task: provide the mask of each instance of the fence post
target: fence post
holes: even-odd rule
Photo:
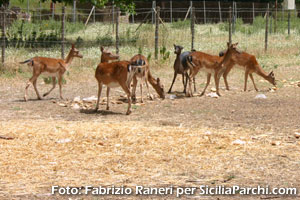
[[[73,0],[73,22],[76,22],[76,0]]]
[[[206,9],[205,0],[203,1],[204,11],[204,24],[206,24]]]
[[[40,10],[39,15],[40,15],[39,18],[41,22],[42,19],[42,12],[41,1],[39,1],[39,12]]]
[[[5,8],[3,5],[1,9],[2,13],[2,63],[4,67],[5,57],[5,49],[6,45],[5,30],[5,25],[6,21]]]
[[[233,8],[229,7],[229,20],[228,18],[229,22],[229,44],[233,43],[232,42],[232,24],[231,26],[232,18],[232,9]]]
[[[275,13],[274,26],[274,33],[278,32],[277,31],[277,8],[278,10],[277,6],[278,8],[277,0],[275,2]]]
[[[270,24],[269,33],[272,34],[272,29],[273,17],[272,8],[270,12],[269,11]]]
[[[155,59],[158,59],[158,48],[159,32],[159,23],[160,11],[160,7],[156,7],[156,11],[155,26]]]
[[[134,14],[132,14],[132,21],[133,25],[135,22],[134,18]]]
[[[117,8],[116,23],[116,54],[119,54],[119,22],[120,10],[118,6]]]
[[[172,24],[172,0],[170,0],[170,21]]]
[[[220,22],[222,23],[222,17],[221,8],[220,1],[218,1],[219,13]]]
[[[291,12],[292,11],[288,10],[288,35],[290,35],[290,24]]]
[[[27,0],[27,12],[29,15],[29,0]]]
[[[195,28],[194,30],[195,22],[195,9],[196,8],[192,7],[191,18],[191,32],[192,36],[191,45],[191,50],[195,49],[194,48],[194,38]]]
[[[255,17],[255,6],[253,1],[252,5],[253,9],[253,22],[251,23],[254,23]]]
[[[54,16],[55,8],[55,3],[53,1],[51,4],[52,11],[51,15],[52,13],[52,20],[54,20]]]
[[[156,20],[156,15],[154,11],[156,7],[156,1],[152,1],[152,24],[155,24]]]
[[[112,1],[112,20],[113,32],[114,34],[114,26],[115,20],[114,19],[115,11],[114,7],[115,9],[114,1]]]
[[[96,13],[95,15],[96,10],[95,12],[96,9],[96,7],[93,12],[93,22],[94,24],[96,20],[95,17]]]
[[[193,6],[193,2],[194,1],[190,0],[190,8],[191,6],[190,16],[192,16],[192,15],[193,9],[192,11]]]
[[[61,58],[64,59],[64,51],[65,35],[65,6],[63,6],[62,9],[62,18],[61,33],[61,38],[62,36],[61,41]]]
[[[233,0],[233,7],[232,20],[232,32],[234,35],[235,31],[235,3]]]
[[[268,30],[269,16],[269,2],[267,5],[266,21],[265,38],[265,53],[267,51],[268,45]]]

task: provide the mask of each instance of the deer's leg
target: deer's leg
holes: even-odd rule
[[[225,83],[226,90],[229,90],[229,85],[228,84],[227,77],[229,73],[233,67],[233,65],[229,65],[231,66],[227,66],[223,74],[224,83]]]
[[[39,100],[42,100],[42,98],[39,93],[36,85],[37,81],[37,80],[36,78],[33,82],[34,89]]]
[[[190,91],[186,92],[186,96],[188,96],[192,97],[193,96],[192,87],[192,80],[195,76],[197,74],[198,70],[191,70],[191,71],[188,77],[189,86],[188,90]]]
[[[193,79],[194,88],[194,92],[196,92],[196,88],[195,77]]]
[[[182,74],[182,80],[184,88],[183,93],[186,93],[186,85],[185,76],[186,72],[185,72],[183,73]]]
[[[131,97],[133,102],[136,102],[136,90],[137,84],[138,80],[137,82],[137,77],[135,76],[134,75],[133,80],[132,94]]]
[[[27,95],[28,97],[28,89],[31,83],[32,84],[34,85],[34,80],[35,82],[40,74],[35,72],[34,71],[33,75],[29,80],[26,85],[25,89],[24,100],[27,101],[28,100]],[[35,89],[36,91],[36,86]]]
[[[143,79],[142,81],[141,79],[140,84],[141,98],[141,103],[143,103],[143,88],[142,90],[143,84]]]
[[[204,95],[207,88],[210,83],[211,78],[211,74],[209,73],[207,73],[207,80],[206,85],[204,89],[200,95],[201,96],[203,96]]]
[[[245,78],[244,87],[244,91],[248,90],[247,89],[247,81],[249,72],[250,71],[246,69],[245,74]]]
[[[56,86],[56,77],[52,77],[52,82],[53,86],[52,87],[49,91],[44,94],[43,93],[43,97],[47,96],[48,95],[52,92],[53,88],[54,90]]]
[[[62,95],[62,82],[63,78],[61,74],[58,78],[59,90],[60,95],[60,99],[64,100],[62,99],[64,99]]]
[[[253,83],[255,90],[258,91],[258,90],[254,81],[254,79],[252,73],[249,73],[249,75]]]
[[[130,95],[131,97],[130,92],[130,91],[127,86],[126,84],[120,84],[122,88],[127,95],[128,99],[128,108],[126,114],[127,115],[129,115],[131,112],[131,102]]]
[[[98,81],[98,97],[95,110],[96,112],[98,110],[99,106],[100,99],[102,90],[102,83]]]
[[[109,99],[110,87],[107,87],[107,94],[106,92],[107,96],[107,105],[106,110],[109,110]]]
[[[214,74],[215,85],[216,89],[216,94],[219,96],[221,96],[219,92],[219,83],[220,77],[219,76],[219,72],[216,71]]]
[[[177,76],[177,72],[175,70],[173,80],[170,88],[168,92],[169,93],[171,93],[172,88],[174,83]]]
[[[146,76],[145,81],[145,82],[147,89],[147,94],[148,92],[147,96],[148,95],[151,101],[152,100],[154,99],[151,93],[150,92],[148,83],[148,79]]]

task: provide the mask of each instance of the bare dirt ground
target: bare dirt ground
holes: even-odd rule
[[[58,88],[44,100],[38,101],[32,87],[30,89],[30,102],[24,102],[23,97],[26,80],[24,78],[0,80],[0,135],[14,138],[10,140],[0,139],[0,199],[52,199],[69,198],[65,196],[50,196],[51,185],[70,186],[78,187],[86,185],[107,186],[111,185],[133,187],[137,185],[152,186],[195,186],[206,185],[245,186],[296,187],[300,190],[300,139],[294,134],[300,131],[300,87],[293,84],[300,71],[291,68],[279,71],[279,89],[274,92],[269,92],[270,85],[255,76],[260,92],[255,92],[249,79],[247,92],[242,92],[244,74],[235,70],[229,78],[230,91],[221,90],[222,97],[217,99],[205,96],[189,98],[183,96],[180,76],[173,88],[177,97],[171,100],[169,94],[164,101],[157,98],[153,101],[148,100],[143,104],[134,105],[130,116],[125,115],[127,104],[112,104],[109,111],[105,111],[105,105],[101,105],[97,113],[90,109],[73,109],[69,106],[64,107],[52,101],[64,103],[58,99]],[[78,81],[73,77],[67,77],[67,83],[63,89],[64,98],[72,100],[76,96],[86,97],[96,96],[97,88],[92,72],[88,72],[89,79],[82,78]],[[214,199],[261,199],[267,196],[204,196],[194,195],[181,198]],[[155,75],[159,74],[164,83],[166,92],[169,88],[173,71],[156,70]],[[106,199],[144,198],[149,199],[175,199],[175,196],[150,196],[110,197]],[[123,92],[120,87],[111,91],[111,101],[122,99]],[[40,78],[38,87],[42,95],[52,86],[43,84]],[[203,88],[204,76],[197,76],[198,94]],[[72,199],[101,199],[104,197],[72,196]],[[255,99],[256,94],[264,93],[268,99]],[[300,197],[274,196],[278,199],[294,199]],[[241,140],[246,144],[233,144],[237,140]],[[102,98],[106,95],[103,89]],[[136,94],[139,98],[139,89]]]

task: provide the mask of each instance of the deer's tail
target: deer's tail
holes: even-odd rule
[[[187,61],[188,65],[192,66],[190,67],[195,67],[196,66],[193,62],[193,58],[190,54],[188,57],[187,55]]]
[[[28,63],[29,65],[33,65],[34,64],[33,59],[29,59],[22,62],[18,62],[21,64],[25,64]]]

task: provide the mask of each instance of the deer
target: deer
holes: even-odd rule
[[[131,100],[130,85],[134,75],[135,75],[137,71],[137,66],[133,65],[128,61],[116,61],[118,62],[106,63],[108,62],[101,63],[98,65],[95,73],[95,77],[98,82],[98,97],[95,110],[97,113],[99,106],[99,105],[102,89],[103,84],[107,86],[107,103],[106,110],[109,110],[109,98],[110,88],[119,87],[121,87],[127,95],[128,102],[128,106],[126,114],[127,115],[131,114]]]
[[[188,78],[188,72],[189,68],[187,64],[187,57],[191,52],[188,51],[181,53],[183,48],[182,46],[176,45],[174,43],[174,53],[176,54],[176,58],[174,62],[173,69],[174,67],[174,74],[172,83],[168,92],[169,93],[171,93],[172,88],[177,76],[177,74],[181,74],[182,76],[182,80],[184,88],[183,93],[186,93],[186,90]],[[193,79],[194,87],[194,92],[196,92],[195,80],[195,76]]]
[[[114,54],[108,50],[105,50],[103,46],[100,47],[101,53],[101,63],[103,63],[111,61],[115,61],[119,59],[119,56],[115,54]]]
[[[199,51],[191,52],[187,58],[188,64],[190,68],[189,81],[190,81],[194,78],[197,73],[201,70],[205,71],[207,74],[207,80],[206,85],[200,96],[203,96],[210,82],[211,76],[214,73],[214,77],[216,89],[216,95],[221,96],[219,92],[219,81],[221,76],[224,72],[226,67],[229,63],[228,62],[230,59],[232,55],[240,54],[236,47],[238,43],[230,45],[228,44],[228,48],[224,56],[225,57],[221,57],[208,54]],[[189,90],[186,94],[186,96],[193,96],[191,86],[191,82],[190,82],[189,83]]]
[[[226,88],[226,90],[229,90],[229,86],[227,81],[227,77],[232,68],[237,64],[240,68],[245,70],[244,89],[245,92],[247,89],[247,84],[248,74],[252,82],[254,87],[256,91],[258,91],[252,74],[255,73],[262,77],[270,83],[276,86],[275,76],[272,70],[269,74],[264,71],[260,65],[259,65],[255,56],[247,53],[245,52],[241,52],[240,54],[236,54],[232,56],[223,74],[224,81]],[[224,50],[219,53],[220,57],[224,56],[227,50]]]
[[[136,99],[136,95],[135,95],[138,78],[140,79],[141,101],[142,104],[143,102],[143,93],[142,86],[143,88],[143,83],[145,83],[147,88],[147,93],[151,100],[153,99],[151,94],[149,90],[148,82],[150,83],[162,100],[163,99],[165,98],[164,86],[161,83],[160,78],[154,79],[150,71],[149,63],[146,57],[140,54],[137,54],[130,59],[130,62],[138,67],[137,71],[138,71],[133,78],[132,97],[132,99],[135,103]]]
[[[55,89],[56,85],[56,78],[58,79],[60,98],[61,99],[63,99],[62,94],[62,84],[63,76],[67,69],[67,68],[71,63],[74,57],[83,58],[83,57],[73,44],[71,49],[66,59],[60,59],[44,57],[35,57],[19,63],[22,64],[26,64],[31,67],[32,67],[33,73],[32,77],[29,80],[25,88],[25,92],[24,99],[26,101],[28,101],[27,94],[28,96],[28,89],[31,84],[32,84],[36,93],[38,99],[41,100],[43,99],[40,95],[37,88],[36,84],[37,82],[37,78],[42,74],[52,77],[52,88],[47,92],[43,94],[43,97],[46,97],[48,95]]]

